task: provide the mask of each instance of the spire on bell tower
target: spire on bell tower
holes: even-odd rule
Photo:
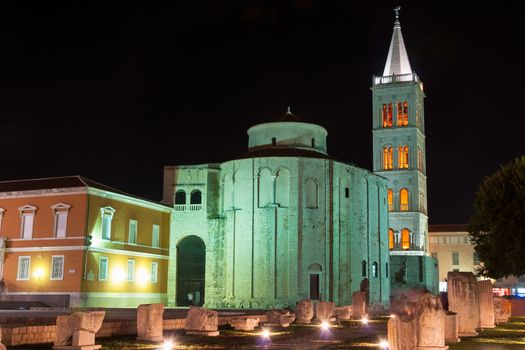
[[[394,7],[395,16],[395,20],[393,33],[385,66],[383,76],[397,75],[408,74],[412,73],[412,71],[405,46],[401,30],[399,19],[399,12],[402,8],[399,6]]]

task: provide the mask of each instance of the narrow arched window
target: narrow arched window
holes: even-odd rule
[[[385,170],[389,170],[393,169],[393,151],[391,146],[384,146],[383,149],[383,169]]]
[[[306,208],[318,208],[318,187],[317,183],[313,180],[312,179],[308,179],[305,184],[305,200]]]
[[[389,267],[388,262],[386,262],[385,269],[385,275],[387,279],[389,276]]]
[[[399,146],[398,151],[398,160],[399,168],[401,169],[408,168],[409,166],[408,162],[409,160],[409,147],[407,146]]]
[[[400,190],[400,210],[403,211],[409,211],[409,193],[407,189],[405,188],[404,188]]]
[[[175,205],[185,205],[186,203],[186,192],[183,190],[178,190],[175,194]]]
[[[373,262],[372,269],[372,276],[374,277],[378,277],[378,266],[377,262]]]
[[[405,228],[406,229],[403,229],[401,233],[402,249],[405,250],[411,249],[410,248],[410,237],[411,235],[409,230]]]
[[[190,204],[202,204],[202,194],[200,190],[195,190],[191,192],[190,200]]]
[[[390,104],[383,104],[382,111],[382,119],[383,127],[385,128],[389,128],[393,126],[392,119],[393,109],[393,107],[392,103],[388,103]]]
[[[389,229],[388,231],[389,247],[390,250],[393,250],[395,246],[395,237],[393,229]]]
[[[366,277],[367,273],[367,268],[366,264],[367,265],[365,260],[363,260],[361,264],[362,264],[362,276],[365,277]]]
[[[349,188],[347,186],[345,189],[345,198],[349,198],[350,192]]]
[[[268,206],[273,203],[273,194],[274,196],[273,181],[274,181],[271,173],[269,169],[263,169],[259,172],[258,181],[258,201],[259,207],[264,207]]]
[[[289,183],[290,183],[289,176],[289,171],[286,169],[280,169],[277,174],[276,181],[275,179],[276,185],[276,194],[275,192],[276,199],[276,203],[281,207],[289,207],[289,199],[290,195],[289,194],[290,190]]]
[[[388,189],[387,193],[388,205],[388,211],[393,211],[393,191],[392,189]]]

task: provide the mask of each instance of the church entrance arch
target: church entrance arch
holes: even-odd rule
[[[179,242],[177,246],[177,263],[176,296],[177,306],[183,306],[196,305],[200,306],[204,304],[205,282],[205,270],[206,248],[202,239],[196,236],[192,235],[186,237]]]
[[[322,272],[322,270],[321,265],[320,265],[316,263],[312,263],[308,268],[309,282],[309,299],[312,300],[320,300],[321,296],[320,291],[320,276]]]

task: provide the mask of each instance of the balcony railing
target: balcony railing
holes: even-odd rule
[[[190,204],[189,207],[190,211],[198,211],[202,209],[202,204]]]
[[[203,205],[201,204],[188,204],[190,205],[182,204],[175,204],[174,206],[174,210],[177,211],[187,211],[185,210],[193,211],[197,211],[202,210]]]
[[[186,205],[184,204],[175,204],[174,206],[174,210],[177,211],[185,211],[186,209]]]
[[[412,82],[421,83],[416,73],[410,73],[406,74],[399,75],[381,76],[374,76],[373,79],[373,85],[380,85],[394,83],[408,82]]]

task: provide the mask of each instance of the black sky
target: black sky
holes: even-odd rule
[[[177,0],[168,8],[149,1],[137,6],[127,2],[117,5],[72,2],[63,8],[48,2],[29,5],[20,1],[0,4],[0,180],[80,174],[131,193],[154,199],[161,199],[162,166],[227,161],[247,151],[246,128],[284,113],[288,105],[302,119],[324,125],[328,131],[328,152],[334,157],[370,169],[372,158],[370,78],[382,73],[392,32],[394,2],[369,2],[297,0],[283,1],[190,1],[190,6],[181,6]],[[401,25],[411,64],[425,84],[428,187],[430,224],[462,223],[467,220],[478,181],[525,150],[524,63],[523,14],[525,7],[516,0],[475,6],[438,2],[401,2]]]

